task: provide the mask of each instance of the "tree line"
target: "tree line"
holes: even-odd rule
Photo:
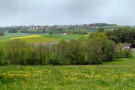
[[[23,33],[34,33],[37,34],[35,33],[41,34],[42,33],[46,33],[45,29],[29,29],[25,27],[24,27],[20,29],[20,32]]]
[[[118,48],[115,42],[111,40],[108,39],[108,38],[103,31],[102,33],[92,33],[90,34],[89,39],[84,39],[86,38],[81,37],[77,40],[75,40],[73,39],[68,42],[67,42],[63,40],[61,41],[57,44],[49,45],[50,44],[44,45],[42,45],[42,44],[36,47],[28,44],[24,41],[20,40],[12,40],[6,43],[4,46],[0,47],[0,64],[3,65],[7,64],[16,65],[78,65],[97,64],[101,64],[102,62],[106,62],[113,61],[116,56],[121,52],[124,52],[117,49],[115,48]],[[125,56],[127,53],[122,53],[121,56],[119,55],[121,57]],[[120,47],[119,49],[121,49]]]
[[[126,27],[122,28],[119,28],[115,29],[112,31],[107,31],[106,34],[110,40],[112,40],[116,42],[117,43],[121,42],[122,43],[130,43],[135,44],[135,29],[133,28]]]

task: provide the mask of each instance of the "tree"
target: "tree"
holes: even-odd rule
[[[18,31],[18,29],[16,28],[9,28],[8,32],[11,33],[17,33]]]
[[[3,36],[4,34],[4,32],[0,32],[0,36]]]
[[[101,64],[102,62],[102,57],[101,59],[102,55],[102,52],[101,43],[100,43],[98,38],[92,38],[94,39],[90,39],[87,43],[87,49],[86,53],[85,58],[88,64]]]
[[[98,28],[97,33],[104,32],[104,28]]]
[[[10,61],[12,63],[10,64],[18,65],[16,64],[21,65],[26,65],[27,63],[26,59],[27,60],[28,59],[27,55],[28,57],[28,53],[30,53],[29,46],[27,46],[27,43],[21,40],[12,40],[7,43],[5,48],[4,48],[6,53],[5,54],[6,59]]]
[[[116,46],[114,42],[110,40],[106,40],[105,42],[103,54],[103,59],[102,57],[103,61],[113,61],[114,58],[116,53]]]

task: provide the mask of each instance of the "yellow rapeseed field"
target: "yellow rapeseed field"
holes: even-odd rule
[[[40,37],[40,35],[34,35],[30,36],[20,37],[11,38],[11,40],[16,39],[21,39],[34,37]]]
[[[88,37],[90,35],[84,35]]]
[[[28,43],[37,43],[44,42],[57,41],[62,39],[51,38],[45,37],[44,37],[40,35],[35,35],[31,36],[19,37],[11,38],[11,40],[19,39],[27,42]]]

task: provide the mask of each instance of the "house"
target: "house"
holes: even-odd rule
[[[133,44],[129,43],[122,43],[123,47],[123,50],[130,50],[128,51],[133,50],[134,51],[135,50],[135,46]]]
[[[63,33],[62,35],[67,35],[67,33]]]

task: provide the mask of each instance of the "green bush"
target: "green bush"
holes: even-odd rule
[[[0,32],[0,36],[3,36],[4,34],[4,32]]]

